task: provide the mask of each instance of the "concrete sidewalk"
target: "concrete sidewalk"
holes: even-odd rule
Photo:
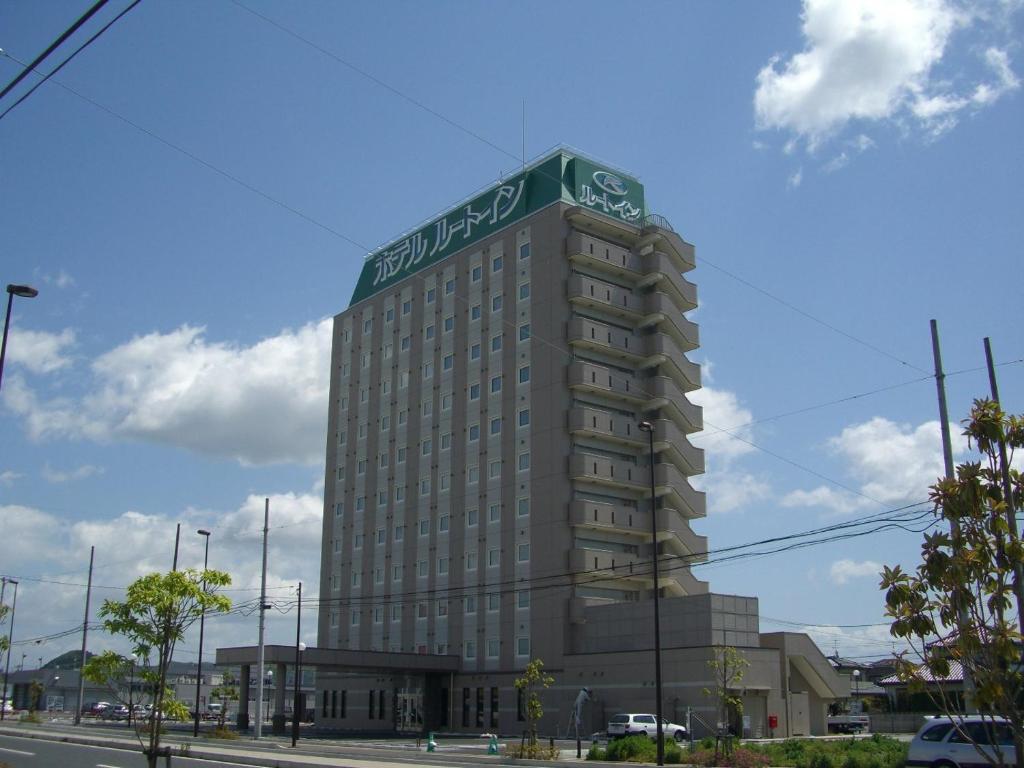
[[[552,766],[576,761],[576,750],[562,750],[561,761],[522,760],[486,754],[486,744],[464,739],[453,740],[447,744],[441,739],[435,752],[426,752],[425,742],[417,749],[415,741],[406,742],[398,741],[376,742],[349,740],[300,739],[296,748],[292,749],[290,738],[266,737],[257,742],[244,736],[236,741],[223,741],[170,732],[161,739],[162,745],[170,747],[172,756],[210,759],[271,768],[297,768],[301,766],[331,766],[335,768],[406,768],[410,765],[449,766],[453,764],[472,765],[495,765],[516,763],[525,765]],[[141,751],[139,741],[127,733],[119,734],[107,729],[58,723],[27,724],[6,722],[0,725],[0,734],[137,751]],[[503,752],[505,743],[499,742]]]

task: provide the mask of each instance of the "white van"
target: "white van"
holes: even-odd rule
[[[966,715],[956,719],[956,724],[946,717],[933,718],[926,721],[915,735],[910,744],[905,765],[954,768],[964,768],[977,765],[990,765],[974,745],[979,744],[982,750],[994,759],[998,751],[1001,764],[1014,765],[1016,760],[1013,736],[1009,723],[1004,718]]]

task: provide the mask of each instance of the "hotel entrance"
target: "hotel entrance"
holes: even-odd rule
[[[421,733],[424,727],[423,710],[423,693],[421,688],[402,688],[397,690],[395,702],[395,730],[401,732]]]

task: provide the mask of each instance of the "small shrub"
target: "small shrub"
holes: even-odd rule
[[[33,723],[37,724],[41,723],[41,719],[35,711],[30,711],[20,715],[19,721],[25,723]]]
[[[228,740],[238,740],[240,737],[238,733],[223,726],[218,726],[208,734],[210,738]]]
[[[807,762],[807,768],[838,768],[834,759],[831,754],[821,751],[815,751],[810,756]]]
[[[655,762],[657,757],[657,751],[655,743],[644,734],[618,739],[610,743],[606,753],[606,759],[610,761],[625,762]]]
[[[688,756],[686,762],[693,765],[710,767],[715,766],[727,766],[733,768],[759,768],[770,765],[770,760],[767,755],[754,750],[741,747],[735,749],[728,755],[720,754],[717,763],[714,749],[701,749]]]
[[[587,752],[586,759],[589,760],[606,760],[606,751],[596,744],[593,744]]]
[[[505,746],[504,756],[508,758],[520,758],[546,760],[557,760],[560,756],[560,751],[558,747],[553,747],[549,744],[538,742],[534,743],[516,744],[510,743]],[[588,752],[588,759],[598,759],[596,758],[589,758]]]
[[[665,763],[674,765],[683,763],[683,754],[681,749],[675,742],[669,742],[665,744],[664,755],[664,759]]]

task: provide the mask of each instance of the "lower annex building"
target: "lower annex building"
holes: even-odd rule
[[[713,724],[715,704],[701,692],[711,684],[707,662],[723,644],[740,648],[751,664],[743,681],[744,717],[731,725],[738,732],[767,736],[824,732],[827,703],[846,692],[825,658],[804,634],[759,634],[757,598],[713,594],[689,569],[706,559],[707,541],[690,524],[705,515],[705,498],[689,481],[704,470],[704,455],[688,438],[702,429],[702,411],[687,396],[700,387],[700,368],[685,356],[699,346],[698,327],[683,314],[697,307],[697,288],[683,276],[695,267],[694,249],[660,216],[648,214],[642,185],[634,178],[570,150],[559,149],[367,257],[349,307],[334,318],[317,647],[304,652],[304,663],[317,666],[316,724],[323,730],[522,732],[525,716],[514,682],[531,659],[541,659],[556,683],[546,694],[541,733],[565,734],[581,687],[593,692],[584,712],[583,733],[601,730],[616,711],[654,712],[653,589],[660,590],[664,716],[680,723],[688,706]],[[246,663],[248,649],[225,649],[218,662]],[[652,579],[652,552],[658,552],[659,584]]]

